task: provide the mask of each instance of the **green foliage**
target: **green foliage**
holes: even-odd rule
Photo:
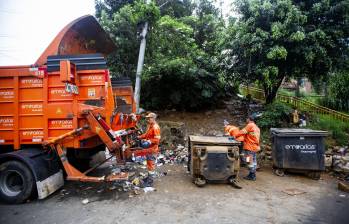
[[[316,115],[312,120],[309,125],[309,128],[328,131],[333,139],[340,145],[344,145],[348,144],[349,140],[349,134],[348,136],[349,130],[349,123],[340,121],[338,120],[334,120],[331,116],[325,115]]]
[[[151,24],[150,25],[156,22],[160,17],[160,11],[159,9],[154,2],[152,2],[149,4],[144,4],[144,2],[140,0],[137,0],[133,6],[134,13],[133,16],[134,16],[137,23],[138,24],[147,22]]]
[[[263,129],[268,129],[274,127],[284,127],[288,125],[290,121],[290,114],[293,111],[291,107],[285,104],[279,102],[275,102],[271,104],[269,104],[266,106],[261,118],[259,118],[257,122],[258,126],[262,128]]]
[[[168,109],[172,108],[192,110],[209,107],[209,106],[214,105],[215,101],[219,99],[220,93],[217,89],[219,85],[218,80],[216,76],[207,72],[207,71],[196,66],[194,62],[189,58],[177,58],[171,59],[165,58],[159,61],[159,65],[155,67],[148,67],[143,80],[142,81],[142,89],[143,103],[146,108],[153,109]]]
[[[328,82],[330,84],[326,87],[328,88],[328,93],[326,97],[321,101],[321,104],[327,107],[338,110],[343,111],[349,112],[349,71],[345,72],[344,72],[333,74],[330,78]]]
[[[286,59],[287,55],[287,50],[282,46],[275,46],[274,48],[273,46],[267,54],[267,58],[273,60]]]
[[[108,61],[109,67],[113,76],[127,76],[134,77],[138,55],[139,43],[137,36],[137,22],[134,8],[130,5],[126,5],[117,12],[113,14],[112,18],[109,18],[108,14],[104,11],[102,11],[101,16],[99,20],[104,29],[109,33],[111,37],[114,41],[117,46],[117,50],[108,57]]]
[[[151,57],[145,67],[142,83],[142,102],[145,107],[151,109],[165,109],[172,108],[192,110],[213,105],[218,101],[221,96],[221,84],[217,75],[211,74],[209,66],[212,62],[206,53],[198,47],[193,36],[194,31],[192,27],[182,22],[178,19],[172,18],[169,16],[164,16],[158,22],[156,28],[152,33],[149,40],[152,49],[153,49]],[[188,17],[185,21],[189,21]]]
[[[191,16],[195,7],[191,0],[180,0],[182,1],[176,0],[170,0],[172,1],[164,0],[157,0],[157,5],[160,6],[162,5],[161,10],[161,16],[163,16],[167,15],[174,18],[179,18],[189,16]]]
[[[102,14],[102,10],[109,17],[107,18],[111,18],[112,15],[124,6],[130,4],[131,4],[136,0],[95,0],[95,6],[96,12],[95,14],[97,18],[100,18]]]
[[[149,109],[174,108],[192,110],[215,105],[217,101],[223,97],[223,80],[219,73],[219,69],[217,65],[218,55],[217,45],[220,35],[224,29],[224,23],[218,15],[218,11],[210,0],[201,0],[194,4],[191,0],[175,1],[156,0],[149,5],[140,0],[128,1],[126,5],[116,0],[96,1],[96,7],[100,8],[96,14],[104,28],[114,40],[118,49],[107,59],[113,76],[129,76],[134,82],[140,41],[137,35],[140,31],[145,21],[149,22],[146,52],[142,77],[141,104]],[[160,10],[159,5],[163,5]]]
[[[345,0],[336,0],[332,1],[324,0],[305,1],[295,0],[236,0],[235,5],[240,16],[239,20],[230,20],[227,30],[220,43],[221,53],[221,67],[225,76],[229,76],[246,83],[251,83],[258,81],[263,87],[265,91],[267,104],[272,102],[282,81],[286,77],[300,77],[307,76],[313,81],[321,78],[326,79],[331,72],[342,69],[349,56],[349,2]],[[274,72],[269,72],[272,67]]]
[[[127,76],[134,79],[135,75],[139,49],[139,41],[138,34],[145,21],[149,22],[150,29],[160,19],[160,13],[159,9],[153,1],[151,4],[145,4],[142,0],[132,1],[132,4],[122,4],[117,1],[112,1],[114,5],[113,6],[119,10],[110,15],[111,11],[105,11],[104,9],[98,14],[100,15],[99,20],[104,29],[108,32],[116,44],[118,49],[108,57],[109,67],[113,76]],[[117,8],[121,5],[124,5],[120,8]],[[109,8],[108,4],[105,8]],[[100,1],[99,4],[103,4]]]

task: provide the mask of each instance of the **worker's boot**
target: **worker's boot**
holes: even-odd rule
[[[250,172],[247,176],[243,177],[245,180],[255,181],[256,180],[256,176],[255,173]]]

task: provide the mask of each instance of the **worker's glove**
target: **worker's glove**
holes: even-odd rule
[[[149,148],[151,144],[151,141],[149,140],[145,140],[141,142],[141,147],[144,148]]]

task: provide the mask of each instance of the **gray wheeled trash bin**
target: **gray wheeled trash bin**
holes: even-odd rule
[[[283,176],[285,170],[296,172],[300,172],[308,174],[312,179],[319,179],[321,172],[325,170],[325,166],[324,162],[325,152],[324,138],[329,134],[325,131],[306,129],[273,128],[270,129],[272,144],[272,154],[274,171],[276,175]]]
[[[189,152],[188,169],[189,167],[194,183],[198,186],[204,186],[207,181],[229,181],[230,183],[235,185],[238,174],[240,167],[240,157],[239,152],[242,146],[241,142],[239,142],[228,137],[202,136],[195,136],[191,135],[188,140]]]

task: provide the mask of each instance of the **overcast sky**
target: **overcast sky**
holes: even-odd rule
[[[94,0],[0,0],[0,65],[22,65],[33,64],[63,27],[78,17],[88,14],[94,14]]]
[[[28,65],[34,63],[63,27],[75,19],[84,15],[89,14],[94,15],[94,0],[0,0],[0,65]],[[223,14],[226,15],[229,11],[229,7],[231,0],[223,0]],[[217,7],[221,0],[217,0]]]

